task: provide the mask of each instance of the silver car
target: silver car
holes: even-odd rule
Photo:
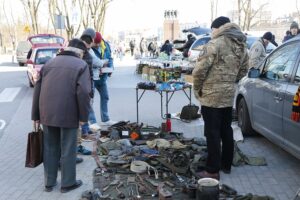
[[[259,133],[300,159],[300,122],[296,122],[291,120],[293,98],[300,84],[300,37],[296,37],[280,46],[267,56],[264,61],[258,69],[250,69],[247,77],[245,77],[239,82],[238,87],[237,96],[235,102],[237,110],[239,125],[244,135],[249,135]]]

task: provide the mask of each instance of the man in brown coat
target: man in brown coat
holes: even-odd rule
[[[45,190],[50,192],[57,183],[57,177],[59,162],[61,162],[61,192],[64,193],[82,186],[82,180],[76,180],[76,157],[77,135],[78,124],[87,122],[90,106],[90,98],[91,86],[89,70],[86,62],[81,59],[85,51],[87,50],[83,42],[78,39],[74,39],[69,42],[69,46],[64,49],[58,56],[46,63],[41,70],[40,80],[36,84],[34,91],[32,109],[32,120],[36,123],[43,125],[44,135],[43,141],[44,149],[43,155],[45,160],[43,162],[44,166]]]

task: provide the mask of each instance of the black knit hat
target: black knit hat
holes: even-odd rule
[[[84,51],[87,51],[87,47],[86,46],[80,39],[74,38],[75,39],[71,39],[68,44],[68,47],[72,47],[80,49]]]
[[[299,29],[298,23],[294,21],[293,21],[290,26],[290,29],[297,28],[295,29]]]
[[[273,37],[272,33],[270,32],[266,32],[265,34],[264,32],[263,39],[269,40],[267,41],[271,41]]]
[[[221,16],[217,18],[212,22],[211,27],[212,28],[218,28],[223,25],[227,23],[230,23],[230,19],[227,17]]]

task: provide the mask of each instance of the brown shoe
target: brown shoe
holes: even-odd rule
[[[219,173],[210,173],[206,171],[200,171],[202,172],[198,172],[197,175],[198,177],[196,178],[213,178],[219,180],[220,178],[220,177]]]

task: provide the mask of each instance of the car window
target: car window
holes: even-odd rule
[[[287,81],[287,75],[291,75],[291,70],[294,65],[298,55],[299,49],[299,43],[293,43],[283,47],[277,51],[272,54],[266,61],[266,63],[263,72],[265,78],[274,80],[283,81]]]
[[[55,57],[58,51],[58,49],[40,49],[42,50],[38,50],[36,53],[35,63],[38,64],[45,64],[49,59],[50,61],[50,59]]]
[[[212,38],[208,37],[203,37],[205,38],[201,38],[195,41],[192,46],[191,49],[193,50],[197,50],[197,46],[198,47],[207,43],[208,43],[208,41]]]
[[[34,37],[30,39],[30,42],[33,44],[50,43],[53,44],[59,44],[63,45],[64,41],[65,40],[61,37],[53,36],[36,36],[38,37]]]

